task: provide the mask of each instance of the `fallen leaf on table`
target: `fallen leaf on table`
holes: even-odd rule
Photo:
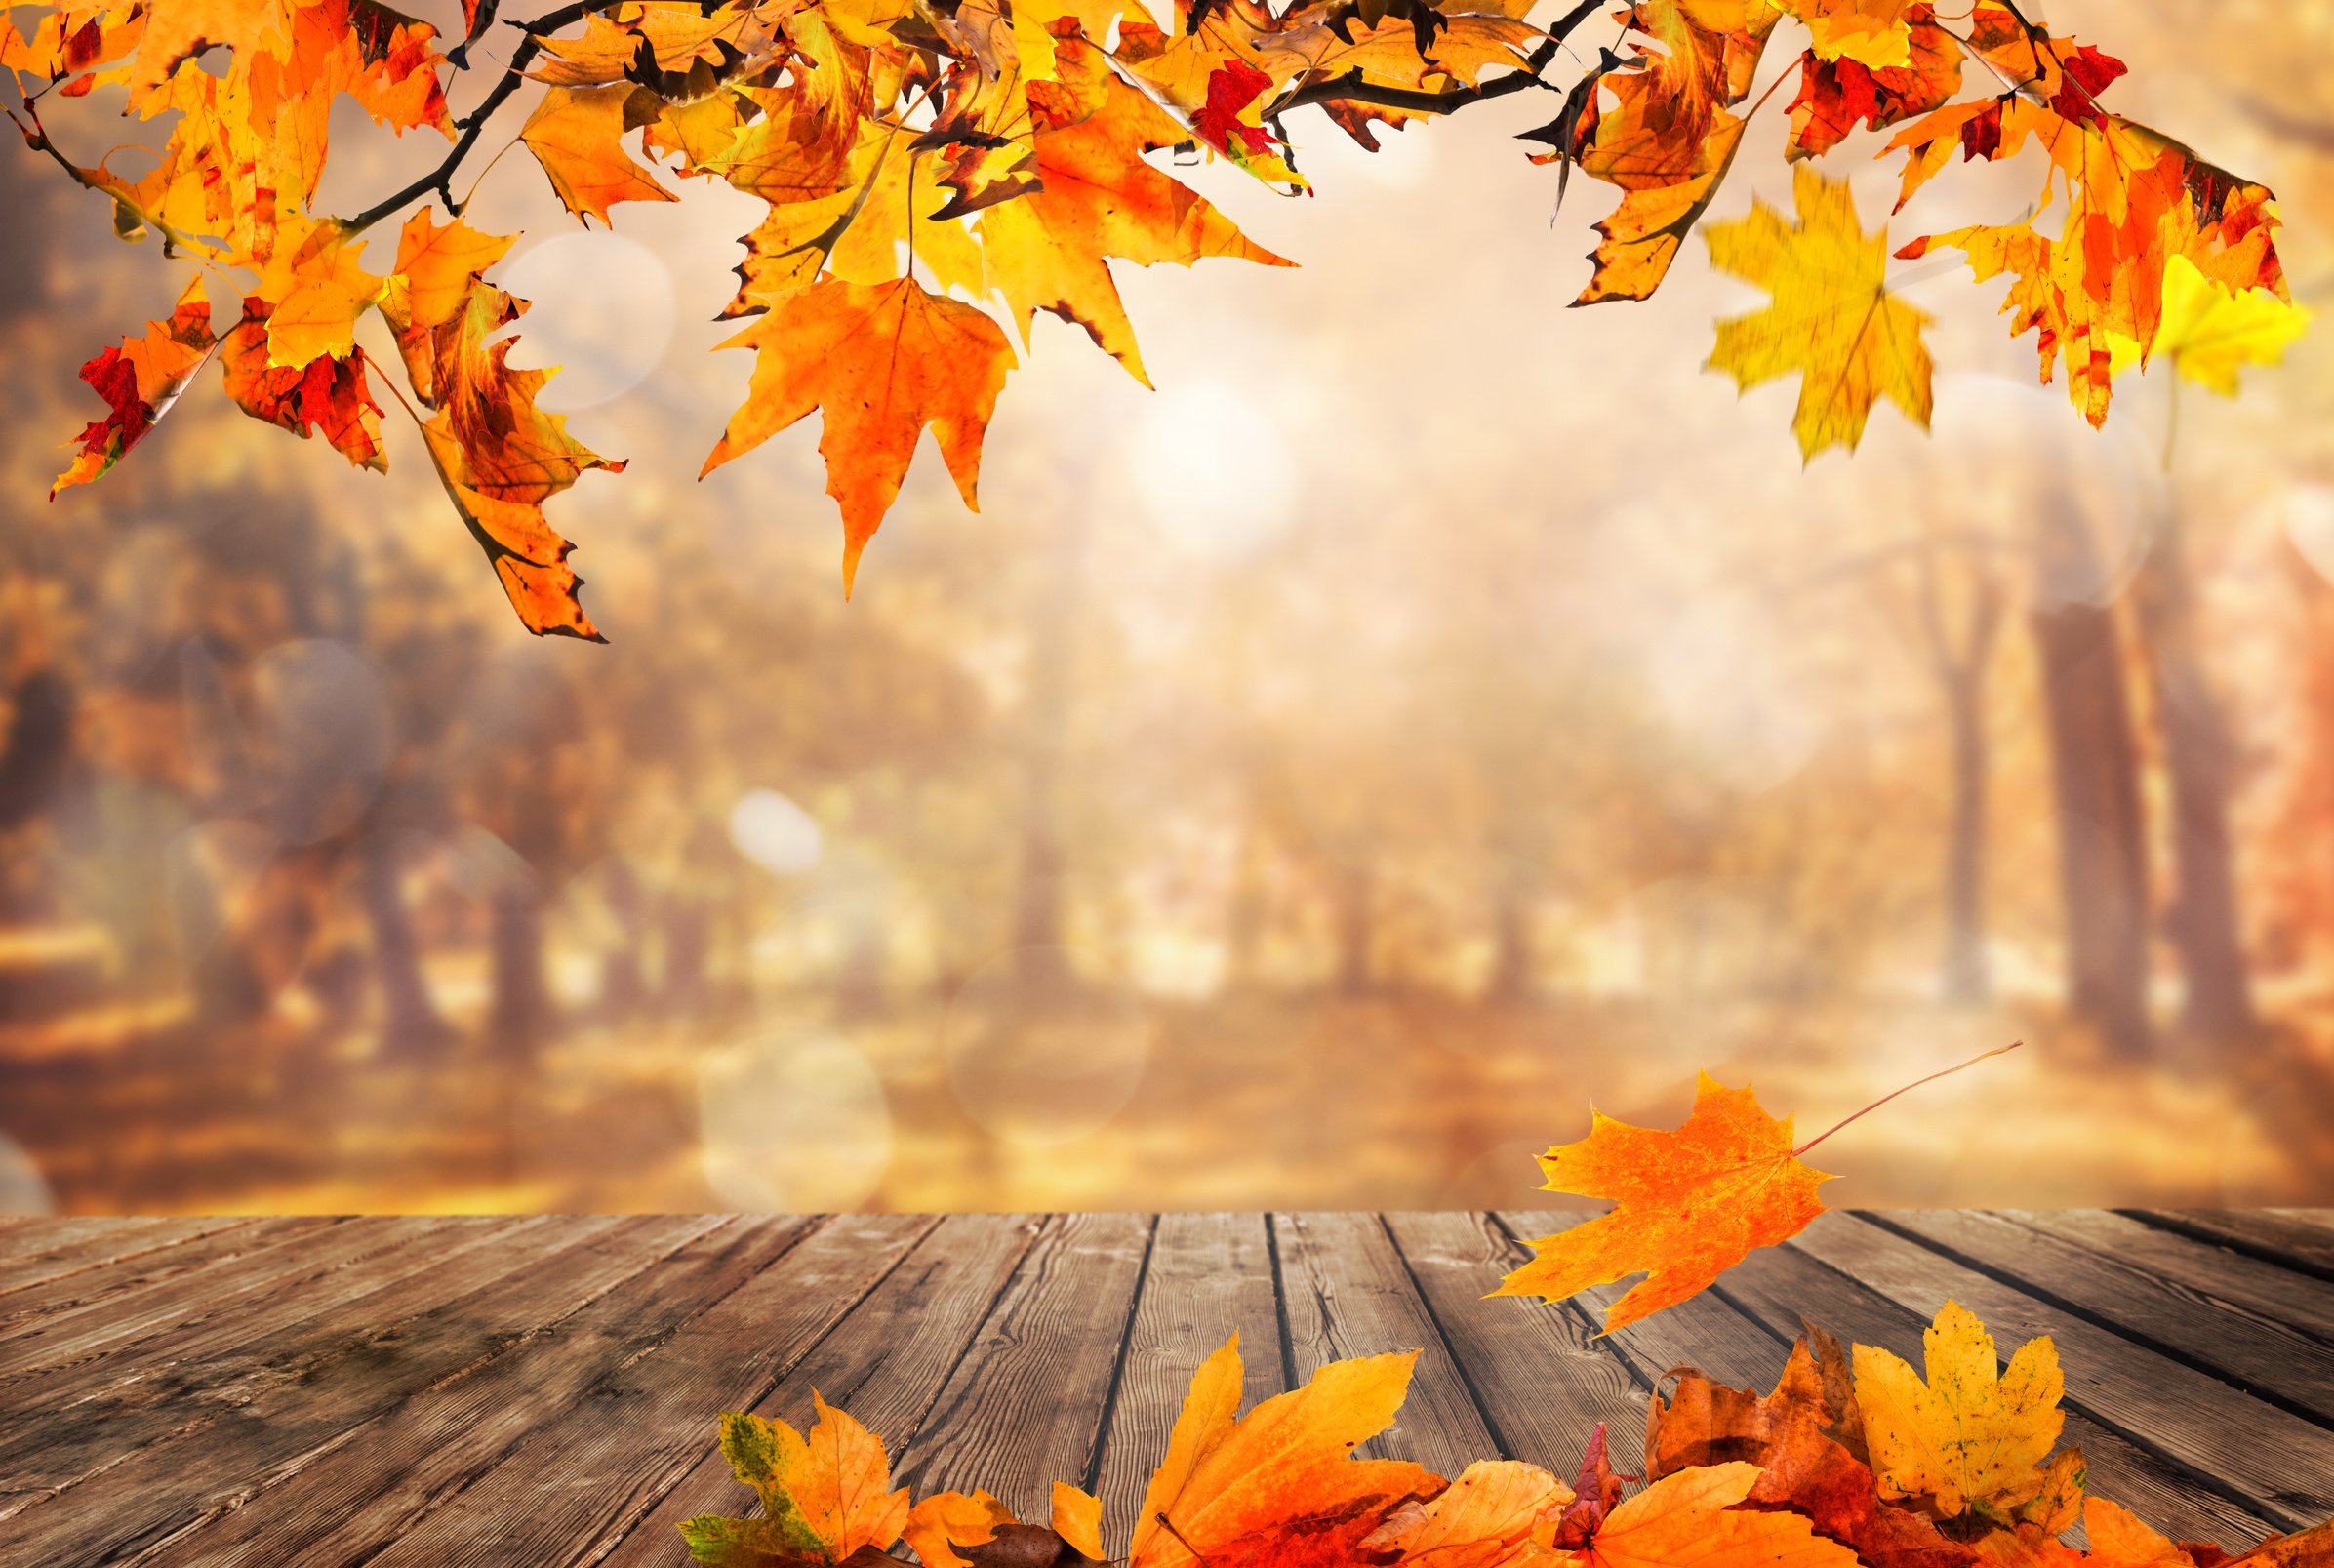
[[[2011,1523],[2010,1509],[2043,1496],[2049,1477],[2043,1467],[2063,1427],[2063,1381],[2054,1344],[2046,1335],[2025,1343],[2002,1370],[1992,1336],[1976,1316],[1950,1299],[1924,1333],[1926,1380],[1887,1350],[1859,1345],[1854,1353],[1857,1396],[1881,1497],[1922,1499],[1947,1520],[1969,1512],[1995,1523]]]
[[[884,1549],[900,1538],[908,1517],[908,1489],[889,1490],[889,1465],[882,1443],[856,1420],[826,1404],[814,1390],[813,1399],[820,1418],[806,1438],[789,1426],[751,1413],[723,1415],[720,1448],[740,1481],[756,1489],[765,1516],[749,1519],[702,1514],[678,1526],[697,1560],[710,1568],[777,1568],[885,1562]]]

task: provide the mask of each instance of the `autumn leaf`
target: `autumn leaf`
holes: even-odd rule
[[[1405,1502],[1386,1523],[1359,1544],[1365,1551],[1394,1552],[1393,1563],[1430,1568],[1500,1568],[1528,1553],[1534,1528],[1545,1514],[1573,1501],[1574,1491],[1544,1468],[1520,1462],[1500,1460],[1471,1463],[1447,1488],[1427,1502]]]
[[[1857,1568],[1853,1549],[1815,1534],[1808,1519],[1791,1512],[1737,1508],[1748,1497],[1761,1474],[1757,1466],[1739,1462],[1681,1470],[1652,1484],[1612,1509],[1576,1548],[1562,1548],[1557,1524],[1544,1520],[1534,1542],[1552,1556],[1541,1560],[1589,1568],[1720,1568],[1756,1564],[1761,1568]]]
[[[1093,1495],[1064,1482],[1054,1486],[1051,1524],[1045,1527],[1021,1523],[1002,1503],[986,1492],[938,1494],[918,1502],[909,1512],[904,1538],[926,1568],[1073,1568],[1105,1559],[1100,1537],[1101,1504]]]
[[[2227,398],[2238,394],[2240,371],[2247,366],[2272,366],[2281,362],[2286,348],[2307,331],[2313,313],[2261,288],[2235,295],[2208,279],[2186,256],[2174,256],[2166,266],[2161,316],[2152,352],[2172,361],[2179,376]],[[2142,361],[2141,345],[2129,337],[2111,337],[2112,371],[2118,375]]]
[[[542,166],[565,207],[580,218],[611,222],[609,208],[624,201],[677,201],[621,145],[621,138],[633,127],[625,121],[631,88],[616,85],[592,88],[550,88],[521,133],[523,141]]]
[[[1885,395],[1925,429],[1931,417],[1933,366],[1921,337],[1927,316],[1889,295],[1885,229],[1868,237],[1862,232],[1847,183],[1826,180],[1802,165],[1794,179],[1798,222],[1788,227],[1781,214],[1760,202],[1744,221],[1713,226],[1707,235],[1714,267],[1770,291],[1774,302],[1756,314],[1720,322],[1710,366],[1729,373],[1744,390],[1795,371],[1802,377],[1794,425],[1803,456],[1810,459],[1829,446],[1857,447],[1874,402]]]
[[[2030,1340],[2002,1369],[1991,1335],[1974,1315],[1950,1299],[1924,1333],[1926,1380],[1886,1350],[1858,1345],[1854,1354],[1856,1392],[1881,1496],[1921,1498],[1948,1520],[1968,1513],[2006,1524],[2009,1510],[2043,1494],[2045,1466],[2065,1420],[2059,1406],[2063,1384],[2055,1347],[2048,1336]]]
[[[1610,1213],[1535,1243],[1539,1255],[1508,1275],[1495,1295],[1536,1295],[1557,1300],[1635,1272],[1649,1275],[1615,1303],[1605,1315],[1604,1332],[1611,1333],[1698,1293],[1755,1247],[1775,1244],[1796,1233],[1825,1209],[1815,1190],[1830,1176],[1798,1161],[1791,1145],[1791,1122],[1767,1116],[1749,1088],[1726,1090],[1704,1073],[1688,1122],[1672,1133],[1635,1127],[1593,1112],[1590,1136],[1540,1156],[1548,1190],[1615,1200],[1619,1206]]]
[[[721,1450],[740,1481],[755,1489],[765,1512],[753,1520],[704,1514],[678,1526],[697,1560],[713,1568],[782,1568],[889,1562],[884,1549],[900,1538],[909,1515],[907,1489],[889,1490],[889,1466],[882,1443],[850,1416],[826,1404],[814,1389],[813,1400],[819,1419],[806,1437],[785,1423],[747,1413],[722,1416]]]
[[[1647,1478],[1658,1479],[1689,1468],[1738,1461],[1756,1464],[1762,1472],[1746,1500],[1755,1506],[1785,1508],[1805,1515],[1819,1534],[1850,1548],[1868,1568],[1968,1568],[1977,1558],[1970,1547],[1945,1538],[1928,1517],[1880,1498],[1867,1456],[1865,1432],[1843,1366],[1830,1370],[1842,1353],[1829,1337],[1816,1334],[1799,1338],[1773,1391],[1765,1396],[1717,1385],[1692,1368],[1673,1370],[1674,1387],[1666,1398],[1658,1388],[1649,1402],[1645,1438]]]
[[[245,300],[245,316],[219,345],[228,395],[246,413],[303,438],[317,432],[355,465],[384,472],[387,462],[380,422],[382,410],[369,387],[363,351],[352,346],[346,354],[320,353],[302,365],[279,366],[272,361],[269,309],[267,302],[255,297]]]
[[[1243,1417],[1235,1417],[1244,1376],[1235,1335],[1196,1371],[1164,1456],[1147,1488],[1134,1531],[1127,1568],[1173,1568],[1202,1560],[1207,1568],[1299,1568],[1351,1563],[1359,1542],[1373,1533],[1399,1503],[1436,1490],[1438,1480],[1410,1462],[1351,1459],[1351,1450],[1390,1425],[1405,1396],[1416,1353],[1341,1360],[1320,1368],[1305,1387],[1263,1401]]]
[[[878,286],[826,281],[785,295],[767,314],[723,345],[754,348],[758,354],[746,400],[703,466],[708,472],[813,412],[825,410],[821,450],[845,525],[844,582],[848,593],[861,554],[898,492],[923,427],[930,425],[966,506],[976,507],[981,444],[997,396],[1013,364],[1013,352],[995,322],[976,307],[930,293],[908,278]]]
[[[149,321],[146,333],[102,351],[83,365],[79,376],[108,403],[108,414],[85,427],[79,438],[80,452],[51,487],[51,500],[64,489],[90,482],[113,466],[131,449],[142,441],[215,349],[209,302],[199,278],[183,291],[169,321]]]

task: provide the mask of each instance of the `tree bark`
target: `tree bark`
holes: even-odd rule
[[[1346,864],[1335,869],[1337,930],[1338,934],[1336,986],[1341,995],[1355,996],[1371,991],[1376,982],[1374,952],[1376,942],[1376,876],[1367,864]]]
[[[2144,1057],[2150,1046],[2146,999],[2149,948],[2148,868],[2133,723],[2114,616],[2109,607],[2051,591],[2052,582],[2093,584],[2100,579],[2094,547],[2072,495],[2046,500],[2037,543],[2037,564],[2043,584],[2030,618],[2038,659],[2053,775],[2067,940],[2067,990],[2070,1012],[2095,1026],[2110,1051],[2124,1057]]]
[[[2194,593],[2176,505],[2168,513],[2139,585],[2138,608],[2151,666],[2169,785],[2175,888],[2163,924],[2186,980],[2181,1029],[2201,1042],[2222,1045],[2249,1037],[2257,1028],[2245,954],[2231,819],[2237,758],[2229,723],[2204,664]]]

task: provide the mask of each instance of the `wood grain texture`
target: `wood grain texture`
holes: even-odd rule
[[[2129,1218],[2224,1245],[2287,1268],[2334,1281],[2334,1225],[2327,1210],[2134,1210],[2115,1211]]]
[[[689,1216],[538,1227],[524,1236],[551,1241],[550,1250],[499,1261],[475,1248],[421,1293],[406,1280],[302,1324],[298,1331],[243,1347],[162,1379],[130,1384],[104,1398],[50,1414],[44,1427],[29,1434],[35,1470],[70,1454],[75,1474],[0,1521],[0,1561],[92,1564],[137,1561],[250,1560],[241,1547],[221,1559],[187,1537],[294,1477],[313,1486],[312,1466],[406,1401],[467,1375],[554,1329],[563,1318],[624,1280],[644,1273],[715,1220]],[[399,1469],[426,1468],[433,1456],[422,1448],[390,1449]],[[148,1419],[159,1396],[181,1419],[156,1432]],[[312,1546],[300,1559],[311,1563],[348,1559]],[[135,1510],[108,1506],[133,1498]]]
[[[543,1262],[516,1291],[506,1282],[411,1325],[395,1336],[393,1365],[368,1371],[363,1381],[373,1414],[345,1410],[312,1445],[264,1473],[245,1460],[237,1467],[253,1478],[215,1500],[204,1522],[137,1561],[195,1568],[232,1568],[273,1554],[314,1567],[359,1561],[442,1498],[459,1494],[536,1428],[586,1401],[591,1392],[778,1261],[812,1229],[812,1221],[709,1219],[633,1221],[597,1248],[570,1249]],[[465,1337],[475,1359],[448,1368],[436,1351],[458,1352]],[[307,1414],[268,1421],[271,1436]],[[499,1318],[512,1327],[478,1333]]]
[[[2239,1277],[2243,1257],[2186,1268],[2175,1248],[2202,1250],[2177,1236],[2156,1235],[2159,1246],[2129,1256],[2117,1255],[2113,1231],[2098,1251],[1993,1214],[1957,1211],[1908,1211],[1886,1215],[1886,1224],[1982,1272],[2018,1283],[2031,1294],[2175,1359],[2212,1372],[2253,1397],[2321,1425],[2334,1425],[2334,1345],[2302,1328],[2246,1311],[2223,1295],[2222,1275]],[[2317,1316],[2334,1322],[2334,1290],[2319,1289]],[[2181,1267],[2187,1281],[2164,1270]]]
[[[1119,1362],[1150,1244],[1152,1218],[1139,1215],[1050,1215],[1012,1278],[994,1300],[973,1342],[896,1464],[895,1476],[921,1495],[945,1490],[987,1490],[1025,1518],[1045,1519],[1056,1480],[1090,1486],[1097,1470]]]
[[[90,1219],[57,1222],[38,1220],[0,1220],[0,1307],[14,1307],[11,1296],[29,1287],[46,1284],[91,1268],[167,1249],[191,1239],[266,1223],[258,1217],[207,1218],[164,1218],[118,1220]]]
[[[2017,1288],[1970,1269],[1882,1226],[1883,1216],[1833,1212],[1816,1221],[1791,1245],[1927,1319],[1951,1297],[1984,1320],[2001,1346],[2047,1334],[2055,1341],[2062,1366],[2071,1369],[2071,1402],[2139,1445],[2188,1467],[2286,1530],[2307,1527],[2334,1516],[2334,1431],[2255,1401],[2211,1375],[2155,1353]]]
[[[1300,1385],[1331,1360],[1419,1350],[1406,1401],[1395,1425],[1355,1451],[1360,1456],[1410,1460],[1445,1476],[1455,1475],[1469,1462],[1497,1451],[1486,1419],[1405,1266],[1383,1218],[1374,1214],[1280,1214],[1273,1216],[1273,1239],[1294,1379]]]
[[[719,1412],[748,1407],[791,1365],[834,1329],[933,1226],[921,1216],[833,1219],[706,1311],[595,1383],[563,1412],[532,1427],[467,1486],[440,1497],[364,1562],[377,1568],[550,1568],[622,1537],[713,1444]]]
[[[1495,1217],[1476,1213],[1388,1214],[1386,1221],[1414,1280],[1486,1418],[1500,1455],[1538,1464],[1568,1479],[1575,1473],[1597,1423],[1626,1437],[1633,1435],[1644,1417],[1644,1390],[1625,1361],[1598,1342],[1584,1315],[1556,1305],[1520,1298],[1487,1298],[1506,1274],[1532,1254]]]
[[[750,1409],[802,1429],[814,1418],[813,1389],[850,1413],[883,1440],[895,1461],[901,1457],[1039,1232],[1043,1222],[1028,1216],[959,1216],[941,1221],[836,1328],[785,1370]],[[710,1418],[699,1459],[640,1519],[570,1559],[621,1568],[669,1568],[678,1561],[676,1526],[696,1514],[759,1512],[713,1445]]]
[[[719,1412],[746,1407],[807,1427],[814,1387],[886,1439],[902,1480],[919,1491],[979,1486],[1041,1519],[1055,1479],[1090,1485],[1106,1498],[1106,1547],[1118,1550],[1197,1363],[1238,1331],[1251,1404],[1341,1357],[1422,1349],[1402,1422],[1373,1447],[1444,1471],[1503,1452],[1568,1473],[1599,1421],[1624,1462],[1638,1446],[1645,1390],[1681,1363],[1737,1387],[1771,1387],[1801,1317],[1919,1363],[1921,1328],[1949,1294],[1988,1320],[2004,1352],[2037,1332],[2055,1337],[2068,1377],[2066,1438],[2084,1447],[2094,1486],[2174,1535],[2235,1546],[2334,1513],[2334,1213],[2312,1211],[1831,1215],[1791,1245],[1757,1251],[1702,1296],[1608,1337],[1596,1332],[1619,1282],[1564,1304],[1484,1297],[1530,1248],[1581,1211],[1486,1214],[198,1220],[0,1222],[0,1564],[210,1568],[273,1561],[391,1568],[676,1568],[687,1560],[673,1525],[699,1511],[744,1512],[749,1500],[714,1447]]]
[[[1286,1388],[1268,1229],[1264,1216],[1252,1214],[1168,1214],[1158,1217],[1148,1265],[1122,1358],[1113,1415],[1105,1442],[1097,1495],[1104,1501],[1105,1549],[1115,1556],[1125,1552],[1145,1487],[1159,1461],[1196,1367],[1236,1333],[1243,1361],[1244,1409]]]

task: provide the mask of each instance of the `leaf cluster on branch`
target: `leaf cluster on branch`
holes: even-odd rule
[[[893,1488],[881,1440],[813,1393],[819,1419],[808,1434],[752,1412],[722,1417],[721,1451],[762,1505],[758,1517],[700,1516],[679,1526],[695,1557],[709,1568],[879,1568],[902,1538],[927,1568],[1069,1568],[1114,1560],[1130,1568],[2308,1568],[2334,1560],[2334,1522],[2233,1554],[2207,1543],[2170,1541],[2114,1502],[2088,1495],[2081,1450],[2060,1447],[2062,1377],[2050,1339],[2028,1341],[2002,1368],[1985,1325],[1950,1300],[1924,1334],[1925,1370],[1808,1327],[1771,1394],[1727,1387],[1689,1367],[1667,1372],[1648,1402],[1641,1476],[1617,1474],[1598,1425],[1572,1484],[1529,1462],[1477,1460],[1449,1481],[1406,1461],[1354,1458],[1354,1450],[1393,1425],[1418,1352],[1341,1360],[1241,1416],[1242,1365],[1236,1336],[1199,1367],[1137,1513],[1125,1558],[1106,1558],[1100,1500],[1067,1482],[1054,1485],[1048,1523],[1026,1523],[986,1491],[911,1497]],[[2061,1541],[2079,1520],[2088,1550]]]
[[[1290,195],[1308,191],[1288,117],[1308,106],[1373,151],[1380,131],[1514,93],[1544,90],[1561,101],[1535,157],[1618,188],[1580,304],[1651,296],[1726,180],[1757,112],[1787,84],[1785,156],[1818,158],[1860,130],[1889,131],[1906,199],[1955,162],[1998,162],[2038,146],[2041,190],[2025,216],[1910,239],[1894,256],[1958,251],[1978,280],[2008,278],[2007,311],[2093,423],[2105,420],[2116,369],[2156,353],[2176,291],[2289,313],[2271,193],[2107,106],[2122,63],[1992,0],[1952,16],[1921,0],[1640,0],[1609,9],[1585,0],[1537,24],[1528,0],[1187,0],[1169,27],[1128,0],[582,0],[522,20],[498,17],[496,0],[464,0],[465,39],[446,54],[434,29],[373,0],[102,0],[13,8],[0,41],[26,144],[114,206],[116,228],[198,266],[175,312],[83,367],[108,412],[88,426],[58,489],[90,481],[137,445],[213,357],[239,407],[380,468],[382,385],[412,414],[446,492],[530,630],[596,638],[546,503],[590,468],[616,470],[536,405],[546,375],[505,363],[524,304],[486,278],[512,239],[470,225],[454,182],[504,106],[529,90],[519,137],[571,213],[606,223],[618,204],[675,200],[666,179],[717,181],[763,201],[726,315],[754,319],[727,344],[755,353],[750,392],[705,462],[710,470],[818,410],[829,489],[843,516],[845,590],[929,426],[966,503],[974,504],[986,422],[1038,311],[1075,323],[1140,381],[1147,379],[1111,267],[1228,258],[1281,264],[1152,157],[1170,147],[1224,159]],[[1747,385],[1797,373],[1802,450],[1854,445],[1883,396],[1925,424],[1933,378],[1921,312],[1892,296],[1887,232],[1865,232],[1843,184],[1801,170],[1795,223],[1765,207],[1709,233],[1714,264],[1771,291],[1770,308],[1721,326],[1712,364]],[[450,142],[437,167],[349,218],[316,211],[332,108],[346,94],[379,125]],[[162,132],[161,145],[81,161],[53,133],[58,104],[96,97]],[[448,99],[494,28],[515,30],[506,64],[462,115]],[[1593,20],[1617,29],[1578,80],[1549,79]],[[354,340],[369,312],[387,323],[401,364],[381,366]],[[364,243],[370,229],[402,214],[392,258]]]

